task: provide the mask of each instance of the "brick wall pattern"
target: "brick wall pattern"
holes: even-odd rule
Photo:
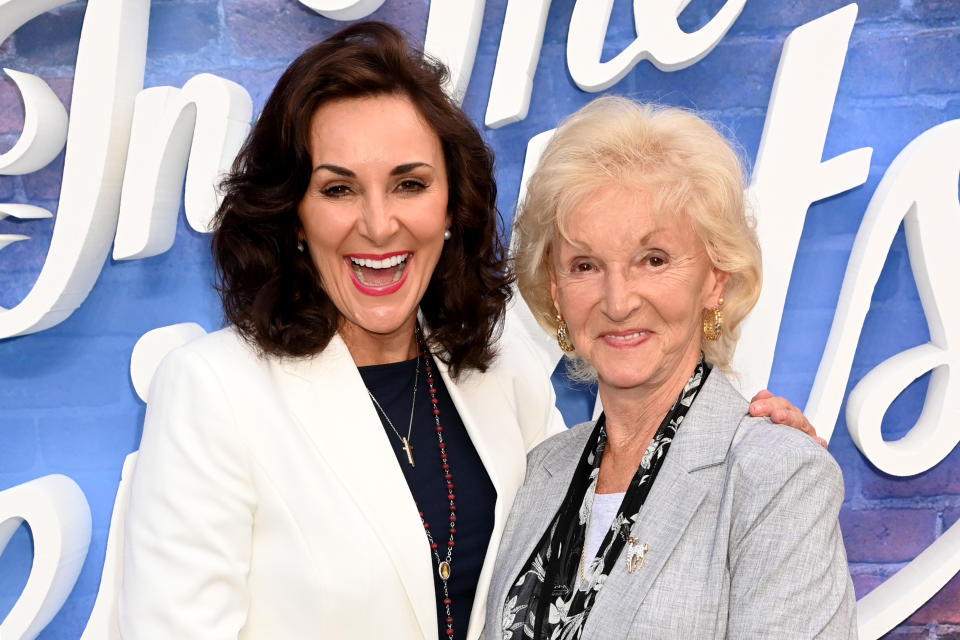
[[[142,333],[159,326],[194,320],[211,331],[221,324],[216,299],[212,292],[208,237],[188,229],[181,215],[175,246],[161,256],[130,262],[108,261],[86,302],[67,321],[42,333],[0,341],[0,490],[52,472],[72,477],[86,493],[93,513],[93,541],[75,590],[40,639],[78,639],[96,597],[114,495],[123,458],[138,446],[144,408],[134,394],[128,372],[131,349]],[[870,0],[861,2],[827,139],[825,158],[865,145],[875,149],[867,184],[813,205],[809,210],[790,287],[771,382],[773,390],[804,406],[829,330],[849,252],[869,198],[895,155],[922,131],[960,115],[960,0]],[[257,113],[277,77],[298,52],[340,27],[292,0],[153,0],[144,86],[180,85],[197,73],[210,72],[237,82],[250,91]],[[791,30],[846,4],[844,0],[749,0],[734,27],[710,55],[689,69],[666,74],[643,62],[609,91],[637,98],[697,108],[726,126],[754,159],[783,42]],[[841,521],[858,596],[864,595],[924,549],[960,517],[960,449],[931,470],[911,478],[893,478],[875,469],[851,443],[842,413],[829,449],[843,467],[847,491]],[[515,206],[526,141],[594,97],[577,89],[565,68],[565,41],[574,0],[553,0],[534,84],[530,114],[524,121],[483,133],[496,151],[501,209],[509,219]],[[886,357],[929,340],[901,229],[887,258],[858,347],[849,387]],[[76,50],[86,2],[81,0],[35,18],[0,45],[0,64],[45,78],[69,108]],[[45,259],[54,221],[20,221],[0,219],[0,233],[22,233],[32,237],[0,252],[0,306],[12,307],[29,291]],[[889,635],[893,638],[960,638],[960,575]],[[480,46],[464,106],[475,122],[482,124],[506,4],[505,0],[487,1]],[[48,167],[24,177],[0,177],[0,201],[32,203],[56,211],[63,155]],[[32,556],[29,531],[21,526],[0,560],[0,619],[6,615],[26,581]],[[398,25],[422,43],[430,0],[388,0],[372,17]],[[924,376],[902,393],[885,417],[884,437],[898,438],[918,416],[928,382]],[[21,131],[24,110],[15,87],[8,79],[0,80],[0,150],[9,149]],[[616,0],[605,46],[606,58],[623,49],[633,38],[632,1]],[[591,402],[554,375],[561,406],[570,422],[585,418]],[[704,24],[723,3],[719,0],[693,0],[681,16],[681,26],[691,31]]]

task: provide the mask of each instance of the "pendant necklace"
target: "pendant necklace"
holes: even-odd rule
[[[421,338],[419,325],[416,331],[418,348],[423,350],[418,358],[414,384],[413,399],[408,425],[407,437],[403,437],[390,420],[380,404],[369,389],[367,393],[388,424],[400,440],[410,466],[415,467],[410,440],[420,368],[420,359],[423,359],[437,438],[441,467],[446,487],[448,508],[448,535],[445,557],[440,557],[440,545],[434,538],[424,513],[417,504],[418,511],[428,543],[437,565],[437,574],[441,582],[446,625],[445,634],[448,639],[452,640],[454,635],[452,611],[452,602],[449,591],[448,582],[452,573],[452,556],[455,545],[456,523],[457,519],[453,477],[443,436],[443,429],[439,416],[439,402],[428,348]]]
[[[402,445],[401,447],[406,454],[407,459],[411,467],[415,466],[410,439],[412,431],[412,425],[419,378],[420,362],[419,356],[416,361],[416,370],[413,389],[413,393],[406,437],[402,436],[396,428],[385,411],[370,390],[367,388],[368,394],[375,405],[393,431],[401,441]]]

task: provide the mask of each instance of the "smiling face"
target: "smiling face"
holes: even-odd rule
[[[407,97],[390,95],[332,101],[320,107],[312,117],[310,146],[313,170],[310,183],[298,207],[303,239],[320,276],[320,284],[341,315],[340,333],[359,364],[370,359],[360,355],[392,341],[411,343],[417,307],[425,292],[444,245],[443,233],[449,225],[447,174],[440,140]]]
[[[670,390],[686,381],[692,371],[700,352],[700,329],[703,309],[715,307],[729,276],[711,265],[704,247],[685,215],[655,214],[644,195],[611,185],[586,198],[565,219],[566,240],[556,232],[550,254],[551,293],[555,305],[567,323],[577,352],[597,370],[602,395],[623,390]]]

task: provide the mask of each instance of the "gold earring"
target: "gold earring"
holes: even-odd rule
[[[724,301],[722,295],[718,300],[718,305],[711,310],[706,311],[703,316],[702,327],[705,338],[709,341],[715,341],[721,337],[723,328],[723,317],[722,308]]]
[[[558,346],[565,352],[571,352],[575,350],[575,348],[569,340],[569,330],[567,325],[559,314],[555,317],[558,323],[556,335]]]

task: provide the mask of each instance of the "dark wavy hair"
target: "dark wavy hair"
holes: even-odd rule
[[[319,284],[319,276],[309,255],[296,251],[300,222],[296,211],[309,183],[312,167],[309,140],[312,115],[329,100],[399,94],[410,99],[441,140],[449,183],[448,205],[452,236],[446,243],[419,308],[431,330],[430,345],[456,376],[466,369],[485,369],[495,354],[493,345],[499,333],[512,280],[500,234],[500,217],[497,210],[492,153],[468,118],[442,89],[448,73],[444,66],[411,47],[401,32],[386,24],[365,21],[348,27],[302,53],[283,73],[221,186],[224,198],[214,221],[213,252],[217,270],[217,283],[226,319],[237,327],[242,336],[264,353],[280,356],[306,356],[322,351],[337,330],[340,314]]]

